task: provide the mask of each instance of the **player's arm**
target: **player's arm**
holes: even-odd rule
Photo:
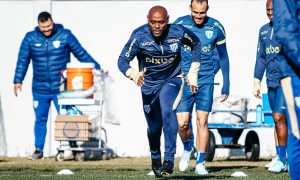
[[[260,95],[261,91],[261,81],[263,77],[266,67],[265,58],[266,58],[264,45],[262,40],[259,34],[258,44],[257,47],[257,51],[255,67],[254,72],[253,89],[253,93],[255,97],[260,98],[262,97]]]
[[[300,31],[298,22],[296,9],[297,5],[294,0],[275,0],[274,2],[273,0],[274,14],[274,24],[275,28],[274,29],[276,36],[282,45],[283,50],[288,58],[288,60],[292,62],[292,64],[296,66],[299,71],[300,69],[300,55],[299,57],[300,51]]]
[[[220,23],[217,23],[217,27],[219,28],[217,40],[216,45],[217,50],[219,55],[220,67],[222,72],[223,78],[223,88],[222,86],[220,101],[225,101],[228,97],[230,89],[230,81],[229,74],[230,70],[229,59],[227,51],[226,42],[226,38],[225,31],[223,27]]]
[[[130,66],[130,63],[138,53],[139,49],[139,47],[137,41],[137,37],[135,33],[134,31],[126,44],[125,45],[119,57],[118,62],[118,67],[121,72],[127,77],[133,81],[139,86],[143,86],[142,85],[144,82],[144,77],[143,75],[144,71],[139,72]]]
[[[182,28],[183,32],[182,43],[190,47],[191,47],[191,55],[192,53],[191,61],[192,61],[190,69],[186,77],[187,82],[190,86],[191,88],[191,92],[195,93],[198,87],[198,72],[200,68],[200,63],[201,47],[201,43],[198,37],[192,32],[186,28],[182,26],[179,26]]]
[[[229,95],[230,80],[229,75],[230,68],[229,67],[229,59],[226,46],[226,45],[225,41],[223,44],[217,45],[217,49],[219,54],[219,58],[220,66],[222,72],[223,78],[223,85],[221,93],[223,95]]]

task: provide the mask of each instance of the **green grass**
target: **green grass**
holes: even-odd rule
[[[0,179],[73,179],[131,179],[154,179],[154,177],[146,176],[150,171],[150,158],[120,158],[108,160],[90,161],[79,162],[73,161],[55,162],[53,158],[47,158],[43,160],[33,161],[22,158],[8,158],[0,157]],[[194,172],[195,161],[192,159],[190,169],[185,173],[179,172],[178,167],[178,160],[176,160],[175,171],[172,176],[165,177],[162,179],[238,179],[229,175],[239,170],[245,173],[249,176],[245,178],[237,178],[240,179],[257,179],[261,180],[270,179],[289,179],[288,173],[275,174],[267,171],[264,166],[268,161],[249,162],[242,159],[231,159],[229,160],[215,160],[212,162],[207,162],[206,165],[210,174],[205,176],[196,176]],[[68,169],[74,172],[74,175],[66,176],[59,176],[55,174],[63,169]]]

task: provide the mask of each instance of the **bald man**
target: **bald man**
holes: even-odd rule
[[[266,24],[261,27],[259,32],[259,36],[256,61],[254,72],[254,80],[253,93],[255,97],[260,98],[261,86],[260,84],[263,77],[265,71],[266,71],[266,75],[268,91],[268,97],[270,106],[272,111],[272,115],[275,122],[274,135],[275,139],[276,151],[276,157],[269,163],[265,166],[269,171],[277,173],[287,171],[287,162],[286,158],[287,144],[287,135],[286,110],[286,106],[280,81],[283,76],[280,70],[280,62],[282,57],[280,55],[281,50],[281,46],[279,42],[275,37],[273,31],[273,9],[272,0],[267,0],[266,5],[266,13],[270,21]]]
[[[169,17],[166,9],[161,6],[154,6],[149,11],[147,18],[148,23],[141,26],[134,30],[129,40],[126,44],[121,53],[118,60],[118,66],[121,72],[141,88],[144,112],[148,127],[147,131],[152,161],[152,170],[157,177],[164,175],[168,175],[173,173],[174,161],[174,155],[176,151],[176,141],[178,128],[175,109],[181,98],[183,83],[183,79],[181,74],[180,57],[181,57],[180,50],[183,45],[189,45],[192,49],[192,64],[186,79],[190,86],[190,91],[195,92],[197,88],[197,74],[200,66],[199,59],[201,52],[201,45],[199,40],[192,32],[180,25],[169,24]],[[161,162],[160,140],[163,129],[164,133],[165,151],[163,165]],[[130,63],[136,56],[140,64],[139,71],[131,67]]]

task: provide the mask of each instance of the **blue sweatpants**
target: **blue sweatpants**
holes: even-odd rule
[[[162,128],[164,132],[165,148],[164,160],[174,161],[174,156],[176,152],[176,143],[178,127],[178,124],[176,116],[176,103],[180,100],[181,96],[180,93],[182,82],[181,78],[176,77],[167,81],[160,91],[154,94],[147,95],[142,93],[143,105],[144,112],[148,126],[147,132],[151,154],[152,157],[160,156],[161,152],[160,151]]]
[[[288,110],[288,114],[287,118],[288,122],[288,135],[287,150],[288,156],[289,170],[290,178],[293,180],[299,180],[300,178],[300,78],[296,77],[289,77],[282,80],[281,79],[281,83],[286,102]]]
[[[35,143],[35,147],[42,151],[43,151],[44,147],[46,134],[47,130],[47,123],[49,110],[51,103],[52,100],[58,113],[59,108],[57,96],[59,94],[43,94],[33,93],[33,106],[35,113],[36,118],[34,127]]]

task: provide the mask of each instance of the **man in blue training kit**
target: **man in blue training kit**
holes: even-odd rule
[[[289,169],[289,173],[292,180],[300,180],[300,15],[299,17],[300,5],[299,0],[273,0],[274,10],[274,28],[276,37],[280,42],[282,46],[282,50],[281,53],[284,58],[281,64],[281,69],[284,77],[281,81],[282,88],[288,110],[288,116],[287,120],[288,128],[288,139],[287,146]]]
[[[36,27],[34,31],[28,32],[24,38],[21,45],[16,66],[14,80],[14,92],[16,97],[18,92],[18,91],[22,89],[22,83],[27,71],[30,61],[32,61],[33,69],[33,79],[32,83],[33,103],[36,118],[34,127],[35,143],[35,147],[36,149],[30,159],[39,159],[43,158],[43,152],[47,128],[47,124],[49,109],[52,101],[53,101],[57,111],[59,110],[57,96],[60,92],[59,88],[61,81],[61,71],[66,69],[66,65],[70,60],[70,53],[72,52],[79,61],[86,62],[90,62],[94,63],[96,68],[100,70],[100,65],[92,58],[80,44],[74,35],[68,29],[64,29],[62,25],[54,23],[51,16],[48,12],[41,12],[38,17],[38,27]]]
[[[177,117],[179,126],[178,131],[184,145],[184,152],[179,163],[179,167],[180,171],[184,171],[188,168],[193,146],[193,136],[190,123],[190,118],[193,108],[194,103],[196,104],[197,122],[197,133],[196,138],[197,156],[195,172],[199,175],[209,174],[204,165],[205,152],[208,141],[208,115],[212,108],[215,72],[219,69],[214,67],[214,54],[216,50],[219,55],[219,61],[223,76],[223,86],[220,99],[220,101],[225,101],[229,94],[229,61],[226,47],[225,32],[221,23],[214,19],[207,16],[208,6],[208,0],[191,0],[190,8],[191,14],[179,18],[173,23],[180,24],[194,32],[201,41],[201,48],[200,69],[198,75],[198,82],[199,88],[195,93],[191,93],[188,87],[184,85],[183,95],[182,99],[177,109]],[[185,45],[182,49],[182,69],[185,77],[191,65],[191,48]]]
[[[282,90],[280,83],[282,76],[280,69],[280,52],[281,46],[274,36],[273,29],[273,11],[272,0],[267,0],[266,7],[266,12],[270,22],[266,24],[260,28],[259,35],[257,53],[255,68],[254,73],[254,80],[253,93],[255,97],[261,99],[260,93],[261,91],[261,81],[263,77],[265,70],[266,72],[267,83],[268,91],[268,97],[272,112],[272,115],[275,122],[274,135],[276,147],[276,152],[277,156],[269,163],[265,167],[270,171],[278,173],[287,171],[286,150],[287,133],[286,114],[286,107],[284,98]]]
[[[169,24],[169,18],[166,8],[159,6],[155,6],[150,9],[147,17],[148,23],[134,30],[129,40],[124,47],[118,60],[118,66],[121,72],[141,87],[144,113],[147,121],[148,127],[147,131],[152,161],[152,170],[156,176],[172,174],[174,165],[174,155],[176,151],[176,140],[178,127],[175,110],[181,98],[182,88],[183,81],[181,77],[181,59],[180,48],[184,45],[188,45],[193,49],[192,54],[192,65],[187,76],[188,81],[192,92],[195,92],[197,87],[197,75],[199,68],[199,59],[201,52],[201,45],[199,40],[192,32],[180,25]],[[162,128],[164,132],[165,146],[164,161],[162,165],[161,161],[160,142]],[[140,71],[135,70],[129,65],[136,55],[140,65]]]

